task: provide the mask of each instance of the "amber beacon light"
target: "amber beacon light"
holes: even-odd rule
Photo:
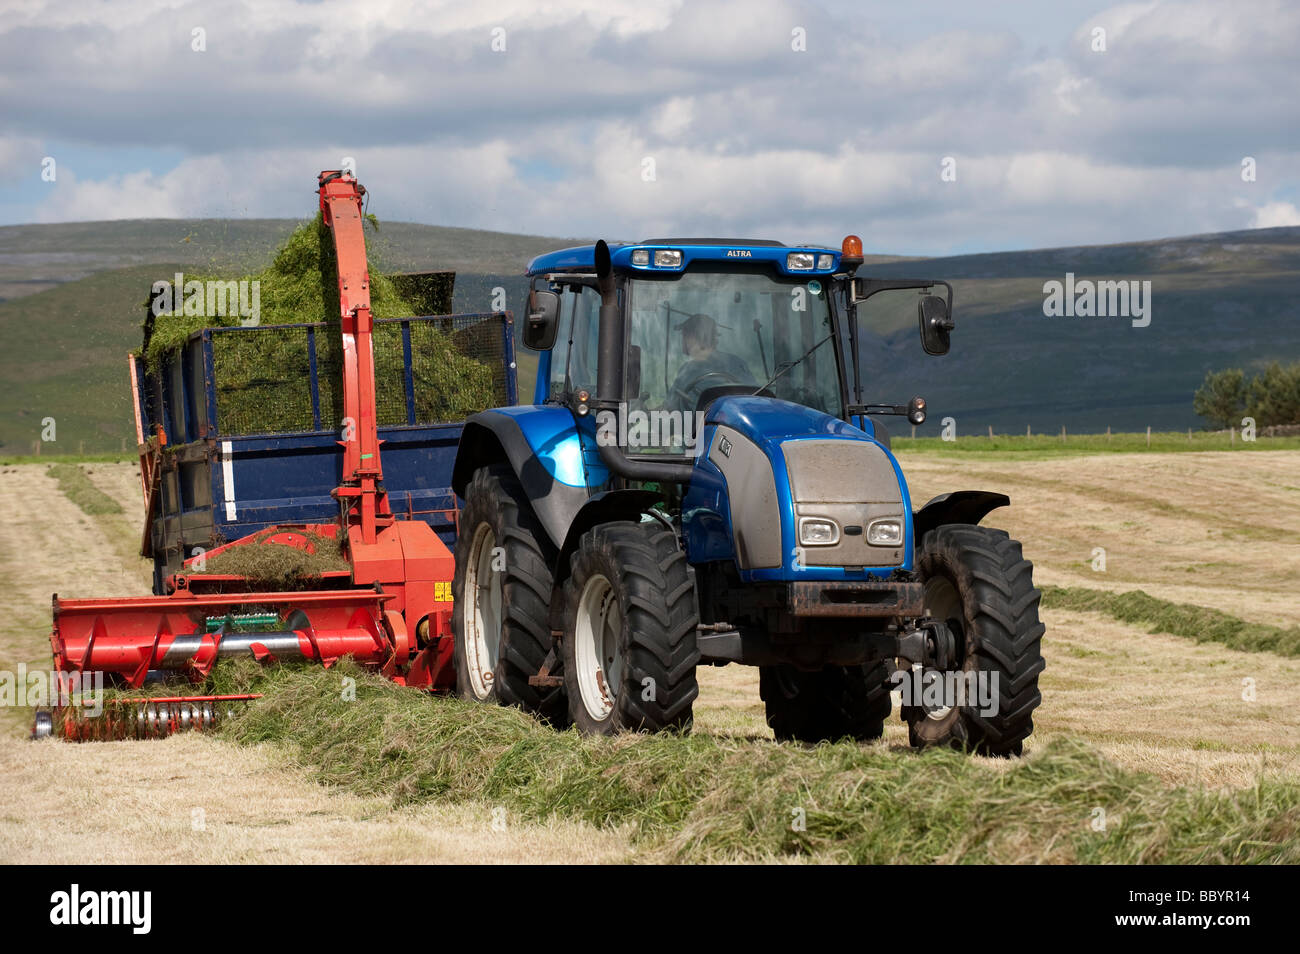
[[[855,267],[863,263],[863,248],[861,239],[855,235],[847,235],[842,242],[842,248],[841,265],[849,267]]]

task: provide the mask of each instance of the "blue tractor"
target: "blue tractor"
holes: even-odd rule
[[[897,361],[899,332],[918,323],[924,352],[940,356],[950,347],[952,289],[946,282],[859,278],[861,241],[850,235],[841,250],[748,240],[674,238],[568,248],[533,259],[523,341],[540,354],[533,404],[487,410],[466,422],[452,483],[462,500],[456,549],[453,629],[458,693],[467,698],[521,707],[554,724],[597,734],[689,728],[700,665],[758,665],[768,724],[782,740],[872,739],[880,736],[897,688],[913,746],[947,745],[990,754],[1019,754],[1041,699],[1039,595],[1018,541],[979,522],[1009,498],[984,490],[946,493],[915,510],[881,415],[924,421],[926,402],[876,403],[872,380],[884,361]]]

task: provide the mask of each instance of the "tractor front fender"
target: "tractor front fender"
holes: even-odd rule
[[[637,521],[662,499],[660,495],[652,491],[633,489],[622,489],[598,493],[590,497],[573,518],[557,556],[553,574],[557,588],[568,577],[570,557],[577,548],[582,535],[599,524],[623,520]]]
[[[534,447],[516,415],[486,410],[468,419],[461,436],[452,475],[452,489],[463,498],[465,488],[476,469],[497,464],[508,465],[520,482],[525,494],[555,547],[562,546],[574,518],[590,498],[586,486],[575,486],[556,479],[539,456],[546,451]],[[542,445],[553,446],[557,422],[549,420],[548,437]],[[554,409],[538,409],[539,414],[547,414]],[[568,416],[567,409],[556,409]]]
[[[989,512],[1010,504],[1010,498],[1003,494],[985,491],[965,490],[938,495],[913,514],[914,536],[916,546],[920,547],[925,534],[941,524],[964,524],[977,525]]]

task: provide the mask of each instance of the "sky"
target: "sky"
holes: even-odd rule
[[[6,0],[0,37],[0,225],[158,217],[302,218],[312,213],[316,172],[352,161],[379,218],[552,236],[722,235],[834,244],[851,231],[874,253],[933,255],[1115,242],[1300,223],[1300,4],[1281,0],[1170,0],[1120,5],[1072,0],[857,2],[607,0],[590,6],[561,0],[307,2]]]

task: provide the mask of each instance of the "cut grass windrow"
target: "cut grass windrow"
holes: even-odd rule
[[[95,486],[81,467],[71,463],[58,463],[49,467],[48,474],[58,481],[60,491],[72,502],[88,515],[97,516],[123,513],[122,508],[118,502]]]
[[[1103,613],[1123,622],[1150,627],[1150,631],[1194,639],[1199,642],[1216,642],[1237,650],[1256,652],[1266,651],[1286,656],[1300,656],[1300,626],[1285,628],[1246,621],[1219,610],[1190,604],[1180,604],[1154,597],[1140,590],[1119,593],[1085,587],[1045,586],[1040,587],[1043,594],[1042,603],[1043,608]]]
[[[1300,862],[1300,786],[1263,771],[1252,789],[1230,792],[1167,787],[1153,777],[1121,768],[1079,742],[1056,741],[1021,761],[996,763],[950,751],[915,752],[845,742],[811,747],[706,736],[628,735],[606,740],[551,730],[519,711],[436,697],[396,686],[344,662],[333,669],[270,670],[255,680],[223,678],[224,691],[251,689],[265,694],[221,730],[238,743],[277,742],[324,783],[365,795],[383,795],[398,803],[472,800],[506,808],[517,822],[569,819],[628,831],[642,860],[708,862],[796,859],[862,863],[1007,862],[1166,863]],[[1098,808],[1105,812],[1105,831],[1093,830]]]

